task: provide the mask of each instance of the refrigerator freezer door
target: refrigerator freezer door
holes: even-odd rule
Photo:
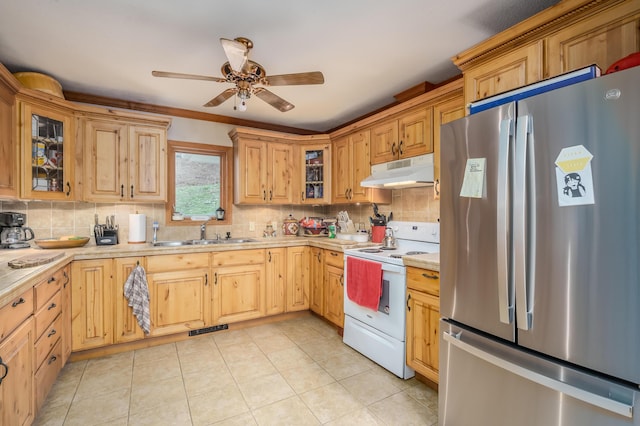
[[[529,119],[527,171],[528,192],[524,202],[528,209],[525,213],[525,226],[529,233],[524,247],[527,264],[525,291],[516,285],[516,298],[519,302],[527,294],[529,330],[518,320],[518,344],[575,364],[635,383],[640,383],[640,204],[640,66],[527,99],[518,103],[518,116]],[[571,176],[563,171],[557,175],[556,163],[563,149],[578,152],[588,151],[592,156],[589,173],[585,170],[578,173],[580,189],[567,192],[579,199],[591,191],[594,201],[582,204],[561,206],[565,183]]]
[[[511,264],[509,231],[511,211],[509,204],[512,168],[508,167],[513,155],[515,104],[509,104],[443,125],[441,129],[441,239],[440,256],[441,286],[441,315],[509,340],[516,338],[513,317],[513,290],[510,276]],[[485,173],[484,180],[480,182],[480,197],[472,197],[461,191],[465,178],[469,178],[467,168],[467,160],[484,160]]]
[[[441,354],[439,398],[439,425],[543,426],[552,425],[574,426],[593,425],[640,425],[640,416],[634,409],[640,402],[640,393],[636,388],[605,380],[533,355],[514,346],[488,339],[469,330],[441,321]]]

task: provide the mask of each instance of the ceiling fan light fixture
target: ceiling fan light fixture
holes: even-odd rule
[[[246,100],[241,100],[238,106],[237,107],[238,111],[243,112],[247,110]]]

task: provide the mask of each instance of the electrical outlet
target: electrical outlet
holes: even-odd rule
[[[249,222],[249,231],[255,231],[255,222]]]

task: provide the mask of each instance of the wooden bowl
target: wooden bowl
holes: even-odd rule
[[[44,74],[33,72],[18,72],[13,74],[22,84],[26,88],[42,91],[58,97],[64,99],[64,97],[61,84],[56,80],[49,76]]]
[[[90,238],[88,237],[70,237],[72,238],[64,239],[58,238],[40,239],[34,240],[35,244],[44,249],[71,248],[84,246],[88,242]]]

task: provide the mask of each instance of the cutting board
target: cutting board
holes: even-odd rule
[[[15,269],[19,269],[32,267],[41,265],[49,263],[64,256],[65,252],[48,252],[41,254],[34,254],[25,256],[15,259],[8,261],[8,266]]]

